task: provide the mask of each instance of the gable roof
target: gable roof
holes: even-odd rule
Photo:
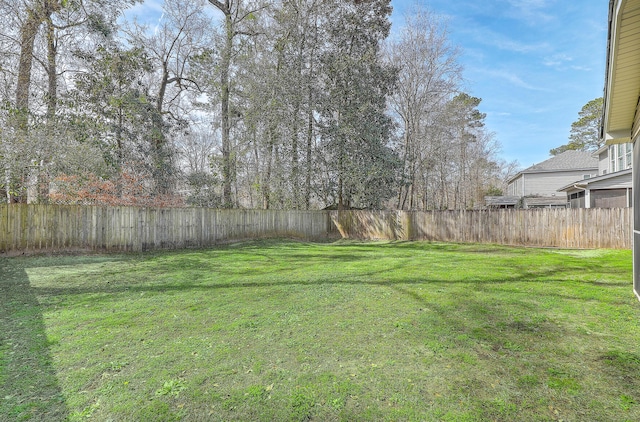
[[[598,160],[593,157],[593,152],[587,151],[581,151],[569,150],[571,151],[566,151],[540,163],[523,170],[523,173],[541,172],[546,171],[567,170],[598,168]]]
[[[598,169],[598,158],[594,157],[592,151],[583,151],[569,150],[548,159],[519,172],[507,182],[511,182],[523,174],[561,171],[584,170]]]

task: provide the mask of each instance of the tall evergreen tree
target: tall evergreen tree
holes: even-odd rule
[[[328,171],[333,175],[335,195],[339,209],[353,207],[378,207],[392,195],[396,180],[398,165],[397,155],[389,148],[393,128],[392,121],[386,113],[387,99],[396,81],[396,71],[382,61],[381,44],[389,34],[391,9],[389,0],[342,2],[335,9],[329,27],[326,51],[321,56],[321,71],[324,95],[321,101],[321,108],[324,142],[324,154]]]
[[[603,112],[603,98],[599,97],[590,101],[584,105],[578,114],[579,119],[572,123],[568,143],[559,147],[550,150],[551,155],[557,155],[568,150],[595,151],[604,145],[603,140],[600,136],[600,128],[602,124]]]

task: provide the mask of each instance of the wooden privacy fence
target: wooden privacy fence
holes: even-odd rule
[[[420,212],[386,211],[375,212],[367,211],[331,211],[332,219],[343,238],[364,239],[417,240],[474,243],[492,243],[509,245],[574,248],[610,248],[631,249],[633,208],[615,208],[609,209],[593,208],[591,209],[551,209],[444,211]]]
[[[290,237],[312,240],[329,238],[332,224],[327,213],[322,211],[236,210],[227,210],[196,208],[161,208],[109,207],[10,204],[0,206],[0,252],[28,250],[61,250],[80,249],[131,250],[135,251],[170,248],[205,247],[228,241],[266,237]]]
[[[415,240],[488,243],[514,245],[577,248],[632,248],[632,208],[604,209],[558,209],[414,212],[394,211],[295,211],[273,210],[225,210],[198,208],[150,208],[40,205],[12,204],[0,206],[0,253],[30,250],[53,250],[92,249],[137,251],[168,248],[206,247],[229,241],[256,238],[279,237],[321,240],[336,237],[355,239]]]

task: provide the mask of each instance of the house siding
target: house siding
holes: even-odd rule
[[[598,175],[602,175],[606,174],[610,172],[609,167],[609,158],[608,149],[603,150],[598,156]]]
[[[525,174],[526,180],[526,187],[523,196],[537,195],[542,196],[552,196],[567,195],[563,192],[557,192],[558,189],[569,184],[583,179],[586,174],[594,176],[597,170],[593,169],[587,170],[576,170],[561,172],[540,173],[532,174]]]
[[[579,183],[577,188],[573,183],[562,189],[567,192],[571,208],[581,207],[594,208],[608,208],[629,207],[633,206],[630,200],[632,196],[632,173],[628,170],[623,172],[613,173],[608,175],[595,178]],[[585,201],[578,201],[578,196],[587,198]]]
[[[620,180],[624,178],[614,178],[597,182],[592,183],[588,185],[589,190],[612,189],[624,189],[632,187],[630,179],[626,180]]]
[[[522,177],[525,175],[520,175],[515,179],[511,181],[508,185],[507,191],[509,196],[517,196],[519,197],[524,196],[523,189],[524,178]]]

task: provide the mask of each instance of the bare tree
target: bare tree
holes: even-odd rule
[[[235,173],[231,148],[230,130],[231,124],[231,114],[230,110],[232,66],[235,53],[236,41],[239,37],[257,34],[251,24],[256,18],[256,14],[267,6],[250,0],[208,0],[210,4],[222,13],[224,21],[223,29],[224,42],[220,56],[219,70],[221,98],[220,104],[222,156],[223,198],[225,208],[233,206],[232,193],[232,183],[235,177]]]
[[[418,207],[421,175],[428,171],[428,167],[433,165],[433,148],[431,144],[436,138],[430,135],[434,128],[428,126],[436,123],[445,103],[458,91],[462,76],[462,68],[458,61],[458,49],[452,45],[448,38],[447,29],[442,18],[425,9],[416,8],[405,16],[406,21],[398,39],[390,42],[387,47],[388,60],[399,67],[397,87],[390,101],[393,112],[399,121],[402,140],[400,148],[403,165],[402,183],[398,193],[397,207],[401,209]]]
[[[189,0],[165,0],[161,22],[154,28],[136,23],[126,30],[130,43],[144,50],[149,58],[152,69],[149,84],[154,91],[152,95],[155,111],[152,115],[153,121],[149,142],[152,159],[150,163],[158,194],[167,194],[175,181],[175,174],[172,149],[167,141],[168,130],[172,127],[187,125],[187,121],[184,111],[185,102],[184,93],[189,90],[200,93],[199,83],[190,75],[190,61],[211,45],[207,29],[212,25],[201,7]]]
[[[58,127],[56,119],[59,102],[59,81],[65,70],[60,69],[60,51],[70,55],[69,45],[74,44],[76,38],[84,40],[87,31],[94,32],[99,28],[106,30],[112,23],[122,7],[133,4],[135,0],[112,0],[102,1],[90,0],[83,2],[60,0],[0,0],[0,7],[3,17],[0,45],[8,60],[2,62],[2,74],[14,91],[14,98],[5,98],[11,111],[4,123],[11,130],[11,134],[3,138],[4,150],[15,149],[30,141],[30,130],[35,128],[40,141],[35,144],[45,144],[44,135],[52,142],[63,130]],[[53,160],[52,155],[31,153],[23,157],[23,163],[5,167],[5,189],[9,200],[23,200],[26,179],[37,180],[44,166]],[[35,127],[46,125],[46,131]],[[35,179],[27,173],[36,173]],[[37,95],[38,91],[45,95]],[[33,152],[43,150],[39,148]]]

